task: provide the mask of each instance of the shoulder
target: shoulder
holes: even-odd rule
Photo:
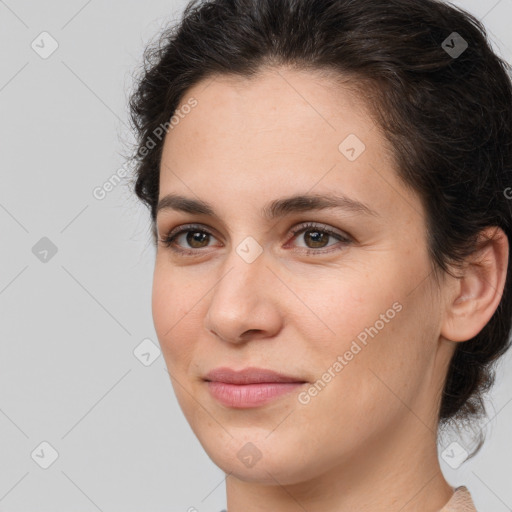
[[[451,499],[449,501],[439,512],[477,512],[470,493],[468,489],[464,486],[460,486],[455,489]]]

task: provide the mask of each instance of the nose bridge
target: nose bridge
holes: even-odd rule
[[[232,249],[224,265],[225,271],[214,292],[221,295],[226,293],[234,299],[241,298],[246,294],[250,297],[256,298],[254,286],[262,282],[263,274],[269,270],[266,267],[266,260],[262,246],[252,237],[248,236],[237,244],[233,245]]]
[[[273,309],[269,296],[272,292],[272,287],[268,285],[268,274],[271,275],[263,249],[255,239],[248,237],[238,244],[233,246],[231,252],[226,258],[222,274],[213,290],[205,320],[207,328],[226,340],[239,340],[241,335],[248,330],[268,330],[276,319],[272,313]]]

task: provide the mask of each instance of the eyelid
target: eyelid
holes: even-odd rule
[[[180,234],[193,231],[202,232],[211,236],[218,238],[213,232],[217,231],[200,223],[192,223],[190,224],[182,224],[174,228],[162,237],[160,235],[158,241],[164,244],[164,246],[171,248],[174,252],[183,254],[198,255],[205,251],[208,247],[197,249],[176,248],[172,246],[174,241]],[[325,233],[329,236],[337,239],[339,243],[348,244],[352,243],[356,240],[346,233],[323,223],[311,221],[307,221],[298,224],[289,230],[287,236],[290,235],[294,238],[299,234],[306,231],[316,229],[321,232]],[[298,252],[302,252],[308,254],[323,254],[336,251],[336,249],[328,249],[333,246],[327,246],[327,247],[315,249],[307,248],[298,248]]]
[[[293,228],[288,232],[295,236],[299,233],[309,230],[317,229],[322,232],[325,232],[332,236],[347,240],[352,240],[352,238],[347,234],[334,228],[329,225],[317,222],[307,221],[309,222],[304,222]]]
[[[198,223],[192,223],[188,224],[182,224],[174,228],[169,232],[164,235],[164,237],[171,237],[180,234],[183,232],[196,230],[197,231],[203,231],[209,234],[213,235],[212,231],[216,231],[211,228]]]
[[[352,237],[343,231],[339,232],[334,228],[329,225],[313,221],[305,221],[294,227],[289,230],[288,234],[295,235],[303,230],[310,228],[311,229],[318,229],[343,238],[352,239]],[[200,223],[191,223],[189,224],[182,224],[174,228],[163,236],[159,235],[160,238],[167,237],[171,237],[184,231],[196,229],[199,231],[204,231],[212,235],[211,231],[217,231]]]

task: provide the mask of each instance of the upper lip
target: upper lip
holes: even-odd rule
[[[300,378],[285,375],[272,370],[254,367],[250,367],[237,371],[227,367],[219,367],[209,372],[204,378],[204,380],[222,382],[232,384],[270,383],[280,382],[284,383],[289,382],[298,382],[302,383],[307,382]]]

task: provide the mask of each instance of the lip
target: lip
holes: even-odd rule
[[[261,406],[287,394],[306,383],[303,379],[297,377],[289,376],[267,369],[251,367],[236,371],[226,367],[211,370],[204,378],[208,386],[210,394],[223,405],[234,408],[251,408]]]
[[[219,367],[209,372],[204,378],[206,381],[221,382],[231,384],[248,384],[271,383],[304,383],[305,381],[298,377],[289,376],[267,369],[254,367],[250,367],[237,371],[227,367]]]

